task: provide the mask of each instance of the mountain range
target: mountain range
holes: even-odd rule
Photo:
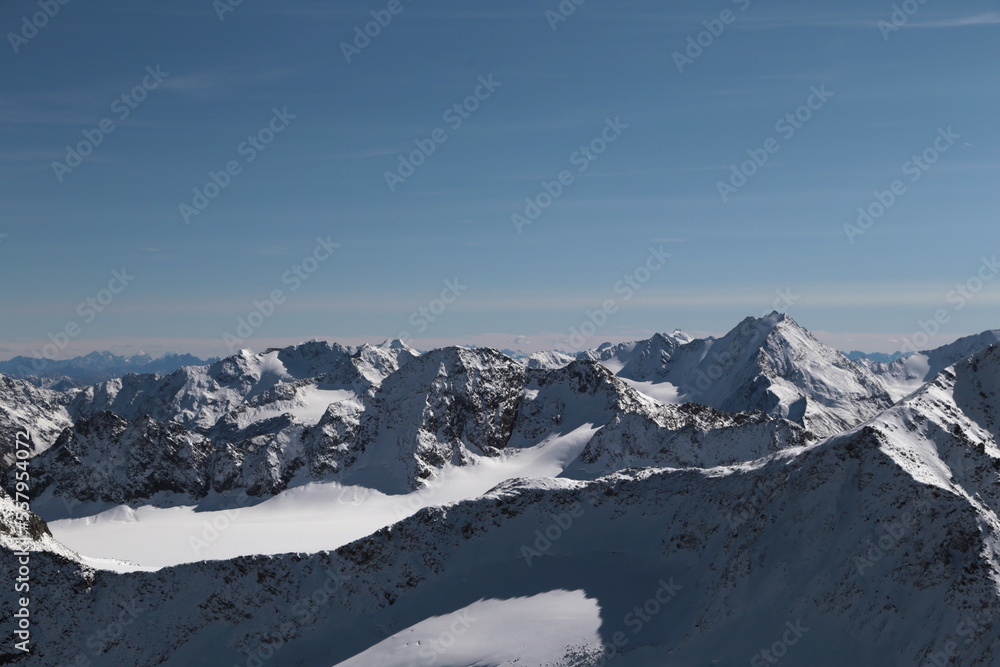
[[[0,373],[12,377],[31,380],[35,385],[58,389],[64,389],[83,386],[123,376],[129,373],[169,373],[183,366],[195,366],[209,363],[218,359],[205,361],[189,354],[168,354],[155,358],[143,352],[127,356],[95,351],[87,355],[64,360],[55,360],[42,357],[32,357],[18,356],[6,361],[0,361]]]
[[[418,352],[397,341],[354,347],[316,341],[157,372],[124,374],[80,386],[56,386],[0,374],[0,446],[7,490],[0,495],[0,546],[9,582],[18,577],[16,552],[31,554],[31,652],[0,647],[0,664],[49,665],[492,665],[564,667],[765,664],[989,665],[1000,662],[992,624],[1000,610],[1000,420],[1000,330],[892,361],[853,360],[820,342],[786,314],[746,319],[723,337],[699,339],[680,331],[570,355],[556,351],[515,356],[487,348],[454,347]],[[17,508],[18,472],[30,471],[31,514]],[[27,455],[17,453],[17,433],[30,433]],[[13,609],[12,589],[0,597]]]

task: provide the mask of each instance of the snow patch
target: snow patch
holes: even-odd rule
[[[393,635],[358,655],[333,667],[408,667],[417,664],[439,667],[466,667],[476,665],[503,667],[542,665],[552,664],[563,659],[571,648],[600,646],[601,642],[598,632],[602,622],[599,604],[583,591],[557,590],[523,598],[481,600],[451,614],[429,618]]]

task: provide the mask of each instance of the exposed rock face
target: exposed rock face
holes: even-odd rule
[[[67,399],[64,394],[37,387],[27,381],[0,375],[0,469],[6,470],[15,460],[15,442],[18,433],[28,433],[32,445],[31,450],[32,454],[43,451],[51,446],[63,430],[72,424],[72,419],[64,404]]]
[[[433,475],[435,470],[446,464],[463,465],[472,455],[495,456],[507,446],[527,374],[523,366],[495,350],[453,347],[426,353],[386,379],[375,393],[361,421],[356,440],[357,466],[377,488],[409,490]]]

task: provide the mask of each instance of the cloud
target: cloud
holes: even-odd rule
[[[174,74],[165,79],[160,87],[165,91],[196,96],[220,95],[239,87],[255,87],[262,84],[286,79],[294,75],[296,70],[292,68],[245,69],[238,72],[232,68],[208,70],[184,75]]]
[[[921,21],[915,21],[908,24],[908,27],[925,28],[936,28],[941,29],[1000,24],[1000,12],[993,12],[972,16],[951,18],[947,19],[937,19]]]

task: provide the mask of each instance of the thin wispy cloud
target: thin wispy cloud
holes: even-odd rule
[[[990,25],[1000,25],[1000,12],[992,12],[973,16],[925,20],[915,19],[905,25],[906,27],[925,28],[957,28]]]

